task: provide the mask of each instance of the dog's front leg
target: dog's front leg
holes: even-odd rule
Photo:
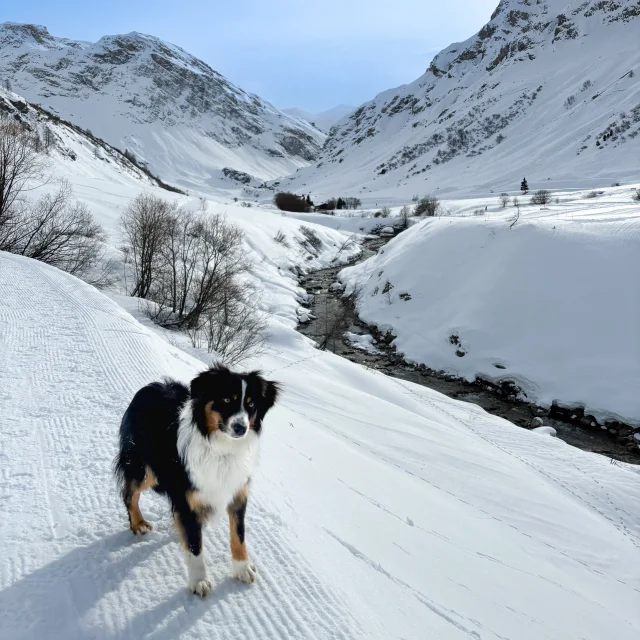
[[[227,509],[230,527],[230,543],[232,559],[232,574],[234,578],[246,583],[251,583],[255,582],[257,575],[256,567],[248,560],[248,556],[245,539],[245,516],[248,494],[248,483],[241,491],[237,493],[232,502]]]
[[[196,514],[188,508],[175,510],[176,525],[184,546],[188,575],[188,587],[191,592],[202,597],[208,596],[213,587],[213,583],[207,576],[207,572],[204,557],[202,539],[202,527]]]

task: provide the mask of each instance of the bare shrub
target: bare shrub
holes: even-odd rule
[[[253,206],[251,202],[246,201],[242,201],[244,202],[241,202],[241,207],[247,208],[251,208]]]
[[[129,295],[144,298],[148,297],[151,288],[163,265],[162,249],[167,239],[169,227],[176,212],[176,205],[151,194],[141,193],[128,205],[121,217],[121,227],[125,241],[124,245],[132,262],[133,270],[133,281],[128,291]]]
[[[306,212],[310,209],[305,198],[289,192],[280,192],[275,195],[273,201],[277,208],[284,211],[295,212]]]
[[[46,161],[41,154],[42,142],[37,132],[33,135],[18,123],[4,122],[0,124],[0,249],[32,258],[57,267],[79,277],[85,277],[97,264],[102,256],[103,230],[94,220],[85,204],[74,201],[71,186],[64,180],[57,192],[43,196],[33,204],[26,199],[26,193],[45,185],[49,178],[46,174]]]
[[[288,241],[286,236],[282,230],[279,230],[274,238],[274,241],[279,244],[287,248],[290,248],[290,245]]]
[[[172,215],[160,252],[161,261],[149,292],[149,297],[158,304],[159,311],[158,318],[163,325],[184,328],[198,327],[202,325],[202,318],[214,314],[222,307],[230,304],[229,300],[241,300],[242,296],[239,277],[249,269],[242,250],[244,234],[234,225],[230,224],[221,216],[196,215],[176,210]]]
[[[356,197],[346,197],[345,199],[344,197],[345,208],[350,209],[358,209],[361,205],[362,204],[360,199]]]
[[[214,351],[230,364],[236,364],[248,358],[256,356],[264,351],[267,332],[267,325],[264,316],[254,310],[255,298],[253,289],[247,285],[223,297],[222,304],[203,315],[202,331],[206,339],[208,352]],[[251,298],[252,304],[247,304]]]
[[[513,206],[515,207],[519,207],[519,198],[516,196],[514,196],[512,200]]]
[[[403,229],[407,229],[409,225],[409,219],[411,216],[411,209],[408,205],[404,205],[401,209],[399,215],[399,226]]]
[[[598,193],[596,190],[589,192],[586,196],[586,198],[593,199],[597,198],[599,194]]]
[[[94,220],[85,204],[73,200],[71,186],[64,181],[59,190],[52,194],[45,195],[33,204],[23,204],[20,208],[15,210],[7,233],[3,235],[4,249],[54,266],[79,277],[86,276],[91,269],[95,267],[102,255],[102,244],[105,238],[102,228]]]
[[[266,325],[262,316],[255,311],[255,293],[243,276],[250,270],[245,255],[242,232],[222,216],[182,211],[170,202],[142,193],[130,205],[121,217],[126,240],[123,250],[133,263],[134,277],[130,290],[150,301],[146,311],[153,320],[164,327],[187,330],[195,347],[203,344],[230,363],[238,362],[257,353],[264,345]]]
[[[501,193],[499,197],[500,205],[501,203],[502,208],[506,208],[510,201],[510,196],[506,193]]]
[[[572,107],[576,102],[576,96],[574,95],[569,95],[565,101],[564,105],[566,109],[568,109]]]
[[[638,202],[640,202],[640,189],[637,189],[632,195],[632,197],[633,201]]]
[[[301,225],[300,230],[304,238],[298,242],[311,253],[317,253],[322,246],[322,241],[318,236],[315,230],[307,226]]]
[[[6,224],[10,224],[11,220],[16,213],[16,209],[26,193],[43,185],[47,181],[45,174],[46,162],[42,155],[34,148],[33,139],[29,131],[16,122],[1,122],[0,127],[0,235],[2,235],[2,227]]]
[[[538,205],[545,205],[549,203],[551,199],[551,192],[548,190],[542,189],[535,192],[531,199],[531,204]]]
[[[429,217],[435,216],[440,209],[441,205],[439,200],[434,196],[425,196],[417,202],[414,208],[414,215],[419,216],[423,215]]]
[[[387,218],[391,215],[391,211],[389,207],[385,206],[381,209],[380,213],[381,215],[379,216],[383,218]]]

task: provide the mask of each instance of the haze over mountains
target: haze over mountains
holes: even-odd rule
[[[328,133],[333,125],[340,121],[340,120],[354,111],[355,107],[345,104],[341,104],[330,109],[318,113],[314,113],[298,108],[293,108],[283,109],[283,112],[289,115],[306,120],[321,130]]]

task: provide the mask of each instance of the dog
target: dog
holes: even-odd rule
[[[256,567],[249,561],[245,539],[245,515],[252,472],[257,460],[259,440],[265,416],[274,405],[280,392],[279,384],[264,379],[260,371],[238,374],[221,365],[215,365],[193,379],[189,387],[170,379],[149,384],[137,392],[124,414],[120,427],[120,445],[114,468],[128,516],[131,532],[141,536],[153,528],[141,515],[139,504],[140,494],[148,488],[168,497],[179,535],[185,550],[189,591],[203,597],[209,594],[213,586],[208,576],[203,554],[202,530],[207,521],[228,512],[233,577],[249,584],[256,580]]]

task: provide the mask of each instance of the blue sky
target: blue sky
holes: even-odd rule
[[[224,1],[186,0],[135,0],[88,3],[75,0],[18,0],[7,4],[0,14],[0,21],[28,22],[46,25],[52,35],[93,41],[104,35],[138,31],[154,35],[180,46],[203,60],[236,84],[263,97],[281,108],[296,106],[315,112],[343,103],[355,106],[374,97],[378,92],[412,81],[424,72],[435,53],[451,43],[468,38],[487,22],[498,0],[286,0],[228,0]]]

